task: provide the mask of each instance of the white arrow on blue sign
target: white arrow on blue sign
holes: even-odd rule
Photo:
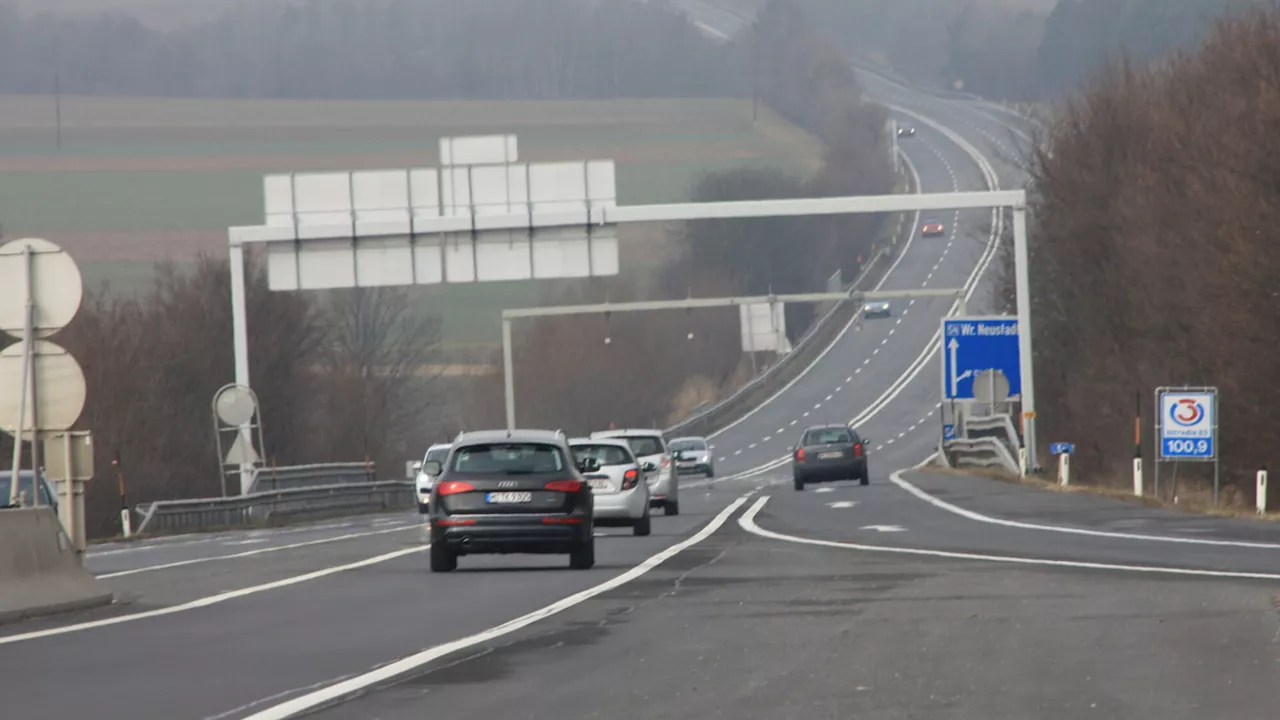
[[[1074,445],[1071,443],[1052,443],[1050,446],[1050,455],[1056,455],[1067,454],[1069,455],[1074,453]]]
[[[1008,380],[1009,397],[1019,397],[1021,392],[1021,373],[1019,351],[1019,331],[1017,317],[992,316],[988,317],[950,317],[942,319],[943,361],[943,398],[950,400],[984,400],[974,395],[974,378],[984,372],[997,370]]]

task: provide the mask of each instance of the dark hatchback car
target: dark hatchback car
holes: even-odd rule
[[[595,459],[586,458],[582,467],[575,466],[565,433],[537,430],[463,432],[458,436],[443,466],[423,469],[436,477],[430,501],[430,562],[432,572],[454,571],[460,555],[524,553],[541,554],[569,554],[571,569],[589,569],[594,565],[593,492],[581,473],[598,470]]]
[[[867,462],[867,441],[851,428],[841,425],[811,427],[805,430],[800,442],[793,451],[792,462],[794,488],[798,491],[803,490],[806,483],[835,480],[858,479],[861,485],[869,485],[869,474]]]

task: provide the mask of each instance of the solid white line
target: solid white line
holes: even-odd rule
[[[937,498],[907,481],[901,477],[902,470],[890,474],[891,481],[906,491],[936,507],[971,520],[988,524],[1022,529],[1128,540],[1200,545],[1237,547],[1274,550],[1280,550],[1280,543],[1272,543],[1194,538],[1114,532],[1014,521],[989,516],[965,509]]]
[[[738,498],[691,537],[656,554],[630,570],[600,584],[560,600],[550,605],[497,626],[451,642],[435,646],[378,668],[367,673],[247,716],[244,720],[282,720],[411,672],[447,655],[496,639],[580,604],[599,595],[622,586],[643,575],[667,560],[710,537],[744,504],[755,491]]]
[[[255,586],[229,591],[164,608],[30,632],[0,637],[0,646],[30,640],[175,614],[222,603],[231,600],[267,591],[294,585],[346,571],[367,567],[425,550],[430,546],[426,544],[391,552],[344,565],[336,566]]]
[[[863,544],[823,540],[783,534],[762,528],[755,521],[755,517],[770,497],[766,496],[758,499],[739,519],[739,525],[745,530],[762,537],[793,543],[882,553],[915,555],[939,558],[970,560],[1025,565],[1103,570],[1143,573],[1245,579],[1280,580],[1280,574],[1203,570],[1197,569],[1103,563],[1009,556]]]
[[[387,529],[355,533],[279,546],[258,549],[233,554],[196,558],[97,575],[98,579],[102,580],[154,571],[162,570],[216,561],[242,558],[341,541],[405,531],[419,527],[416,525],[408,525]]]

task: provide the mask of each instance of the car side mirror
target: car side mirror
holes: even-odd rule
[[[657,470],[657,466],[651,461],[647,461],[642,464],[642,469],[647,473],[653,472]]]
[[[421,465],[421,469],[428,475],[437,476],[442,472],[442,464],[438,461],[429,461]]]
[[[601,467],[600,462],[597,458],[591,457],[587,457],[580,462],[578,466],[580,472],[592,473],[598,471]]]
[[[684,452],[685,451],[679,450],[673,452],[673,458],[677,460],[681,460],[685,459]]]

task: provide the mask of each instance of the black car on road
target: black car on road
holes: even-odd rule
[[[583,468],[576,465],[565,434],[559,431],[533,430],[494,430],[462,433],[455,439],[445,463],[429,462],[423,471],[436,476],[429,505],[431,571],[439,572],[453,571],[461,555],[522,553],[570,555],[570,568],[590,569],[594,564],[593,491],[581,473],[599,470],[595,460],[586,457]]]
[[[867,462],[867,441],[852,428],[842,425],[824,425],[807,428],[793,451],[792,464],[794,488],[798,491],[803,490],[806,483],[835,480],[858,479],[861,485],[869,485],[869,474]]]

